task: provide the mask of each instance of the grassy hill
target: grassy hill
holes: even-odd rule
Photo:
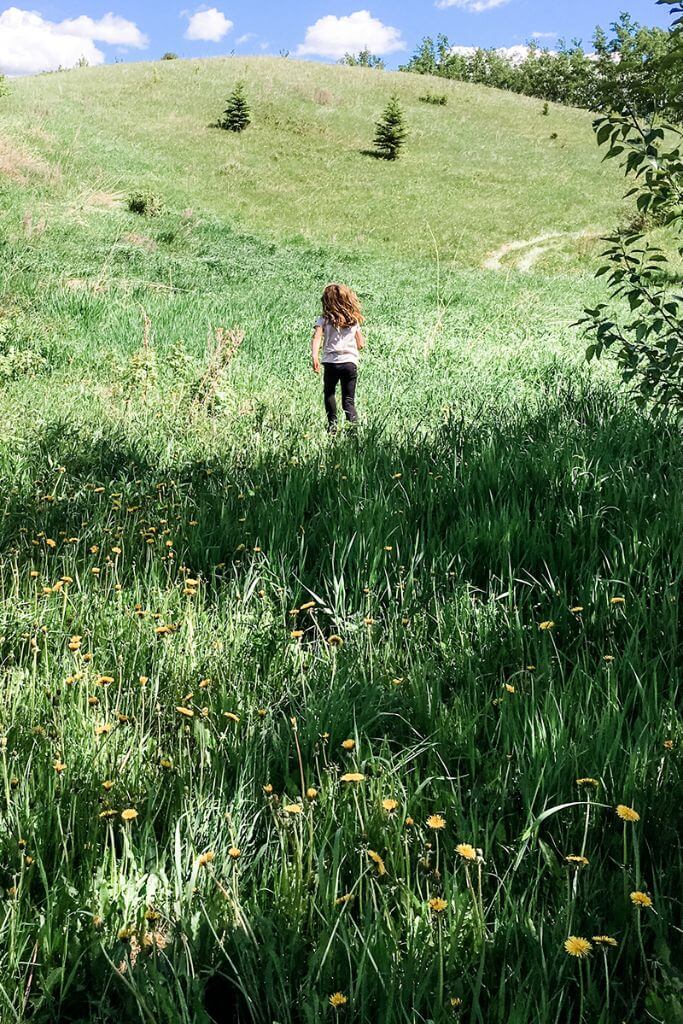
[[[623,216],[618,175],[596,159],[587,115],[449,82],[446,109],[420,104],[427,80],[281,61],[222,60],[89,69],[15,82],[0,111],[0,1021],[55,1022],[362,1024],[678,1021],[681,864],[677,831],[679,812],[683,464],[678,430],[637,413],[608,368],[586,367],[574,320],[597,290],[591,239],[571,236]],[[323,285],[336,278],[357,287],[369,322],[359,390],[361,428],[325,435],[320,383],[308,367],[308,344]],[[413,144],[395,167],[364,155],[375,119],[392,87],[401,95],[413,129]],[[236,77],[246,78],[256,123],[241,139],[208,128]],[[125,199],[142,186],[158,193],[166,204],[158,218],[129,213]],[[245,333],[234,359],[220,364],[220,342],[229,329]],[[572,934],[593,945],[585,961],[564,950]]]
[[[90,69],[16,82],[0,110],[0,129],[10,139],[19,139],[65,178],[65,187],[76,184],[114,193],[145,185],[158,190],[172,205],[198,204],[237,225],[283,239],[411,256],[439,251],[443,260],[478,266],[489,252],[512,240],[525,240],[550,232],[598,234],[612,227],[619,214],[619,193],[613,166],[600,164],[587,113],[554,105],[544,117],[541,102],[467,84],[265,58],[165,62]],[[410,143],[401,162],[390,166],[369,156],[375,124],[392,90],[401,98],[411,129]],[[245,79],[255,124],[241,137],[207,127],[219,116],[236,80]],[[568,241],[563,257],[572,267],[592,245]],[[448,95],[447,107],[434,107],[418,101],[431,88]]]

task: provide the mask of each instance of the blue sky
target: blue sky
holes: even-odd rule
[[[169,49],[189,58],[234,52],[275,54],[286,49],[294,56],[332,60],[347,49],[358,49],[366,42],[374,52],[381,52],[391,67],[402,62],[423,35],[444,32],[454,45],[507,47],[522,44],[535,36],[551,48],[559,37],[583,39],[587,45],[596,24],[608,25],[626,8],[641,23],[667,25],[667,13],[652,0],[433,0],[297,0],[293,3],[271,0],[213,0],[206,4],[176,4],[163,0],[104,0],[38,0],[10,5],[0,0],[0,73],[23,74],[74,63],[81,52],[92,64],[119,59],[153,59]]]

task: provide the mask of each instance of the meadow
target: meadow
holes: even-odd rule
[[[578,235],[629,216],[615,167],[599,163],[587,114],[483,89],[439,81],[450,103],[438,111],[418,102],[430,80],[287,62],[224,60],[82,70],[17,82],[0,102],[0,749],[0,1020],[23,1022],[356,1022],[364,1024],[681,1021],[680,693],[683,470],[679,429],[638,413],[608,366],[586,366],[575,320],[600,289],[593,276],[599,241]],[[339,278],[357,288],[367,312],[369,345],[360,385],[361,429],[326,438],[319,382],[308,369],[308,342],[322,286]],[[390,83],[410,111],[413,145],[393,168],[362,154]],[[255,126],[236,140],[208,127],[236,77],[246,78]],[[503,242],[558,234],[525,273],[506,255],[498,271],[481,266]],[[154,219],[130,214],[124,198],[141,186],[162,196],[165,209]],[[222,358],[231,330],[245,335],[233,358]]]

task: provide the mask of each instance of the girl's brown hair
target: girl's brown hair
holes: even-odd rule
[[[322,299],[323,317],[337,328],[348,328],[364,322],[364,318],[361,312],[359,300],[355,292],[346,286],[338,284],[330,284],[325,289]]]

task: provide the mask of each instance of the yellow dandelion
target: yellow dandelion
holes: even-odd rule
[[[263,786],[263,790],[266,795],[269,795],[273,793],[273,788],[272,784],[267,784]]]
[[[240,718],[237,714],[230,712],[224,712],[223,715],[227,719],[236,723],[240,723]]]
[[[539,623],[539,629],[543,631],[547,631],[553,629],[556,623],[552,620],[547,620]]]
[[[616,813],[623,821],[630,822],[638,822],[640,819],[640,815],[631,807],[624,805],[618,805],[616,808]]]
[[[330,646],[341,646],[343,643],[343,638],[337,634],[333,634],[329,636],[327,641]]]
[[[641,891],[635,891],[630,893],[631,902],[636,906],[640,908],[651,908],[653,905],[652,900],[649,895]]]
[[[348,893],[338,897],[335,901],[335,905],[342,905],[347,903],[354,899],[354,894]]]
[[[672,750],[674,746],[674,744],[673,740],[669,739],[663,741],[663,743],[664,749],[668,750]]]
[[[310,601],[301,605],[299,610],[303,612],[312,608],[316,606],[316,601]]]
[[[426,824],[429,828],[436,831],[443,830],[446,826],[446,821],[440,814],[434,814],[427,818]]]
[[[465,843],[461,843],[456,846],[456,852],[465,859],[470,861],[478,859],[476,850],[472,845]]]
[[[594,788],[599,788],[599,781],[593,778],[586,777],[584,778],[576,778],[576,785],[581,786],[591,786]]]
[[[306,791],[306,796],[308,800],[313,800],[317,799],[318,795],[318,790],[313,787],[309,787]]]
[[[355,740],[351,739],[346,739],[341,744],[344,750],[348,751],[352,751],[355,746]]]
[[[199,866],[205,867],[209,864],[213,862],[215,858],[215,853],[212,851],[207,851],[199,856],[198,860]]]
[[[621,605],[625,604],[625,598],[623,597],[618,596],[611,598],[610,604],[614,605]]]
[[[581,866],[585,866],[589,863],[588,859],[584,856],[580,855],[567,855],[565,858],[566,861],[571,864],[575,864]]]
[[[176,711],[181,715],[190,718],[194,717],[194,711],[186,707],[180,706],[176,706]]]
[[[373,862],[377,867],[379,877],[386,874],[386,869],[385,864],[381,856],[376,852],[372,850],[367,851],[368,856]]]
[[[283,808],[286,813],[293,815],[297,815],[302,813],[302,808],[300,804],[286,804]]]
[[[393,812],[398,808],[398,803],[395,799],[391,798],[387,798],[382,801],[382,805],[383,809],[389,813]]]
[[[113,787],[114,786],[114,782],[110,780],[106,780],[102,782],[102,786],[106,791],[110,791]]]
[[[450,1004],[451,1008],[456,1009],[460,1008],[462,1005],[462,999],[458,997],[452,997],[450,1000]]]
[[[344,994],[340,992],[336,992],[329,996],[329,1004],[336,1009],[337,1009],[347,1004],[348,1000]]]
[[[511,694],[515,694],[516,690],[514,686],[506,683],[504,688],[507,692]]]
[[[53,767],[57,774],[61,774],[66,768],[66,764],[59,759],[58,759],[53,763]]]
[[[135,820],[138,816],[138,811],[132,808],[128,808],[121,812],[121,819],[127,822]]]
[[[408,816],[405,820],[405,826],[408,827],[412,827],[414,824],[414,820],[412,817]]]
[[[592,949],[591,943],[583,937],[571,936],[564,942],[564,948],[568,955],[581,959],[587,957],[590,953]]]
[[[347,783],[356,783],[364,781],[366,777],[363,773],[353,772],[351,773],[345,773],[340,777],[342,782]]]
[[[295,630],[290,633],[291,638],[294,639],[298,639],[304,636],[304,631],[302,630]]]
[[[583,606],[575,605],[577,606],[573,606],[570,610],[572,613],[576,614],[580,613],[584,611],[584,607]]]
[[[592,942],[599,946],[608,947],[617,947],[618,944],[617,940],[610,936],[604,935],[596,935],[592,937]]]
[[[233,860],[239,859],[241,855],[241,850],[235,846],[231,846],[228,852],[229,857]]]
[[[439,914],[446,910],[448,906],[448,902],[444,899],[439,897],[434,897],[429,900],[429,906],[431,910],[435,913]]]

